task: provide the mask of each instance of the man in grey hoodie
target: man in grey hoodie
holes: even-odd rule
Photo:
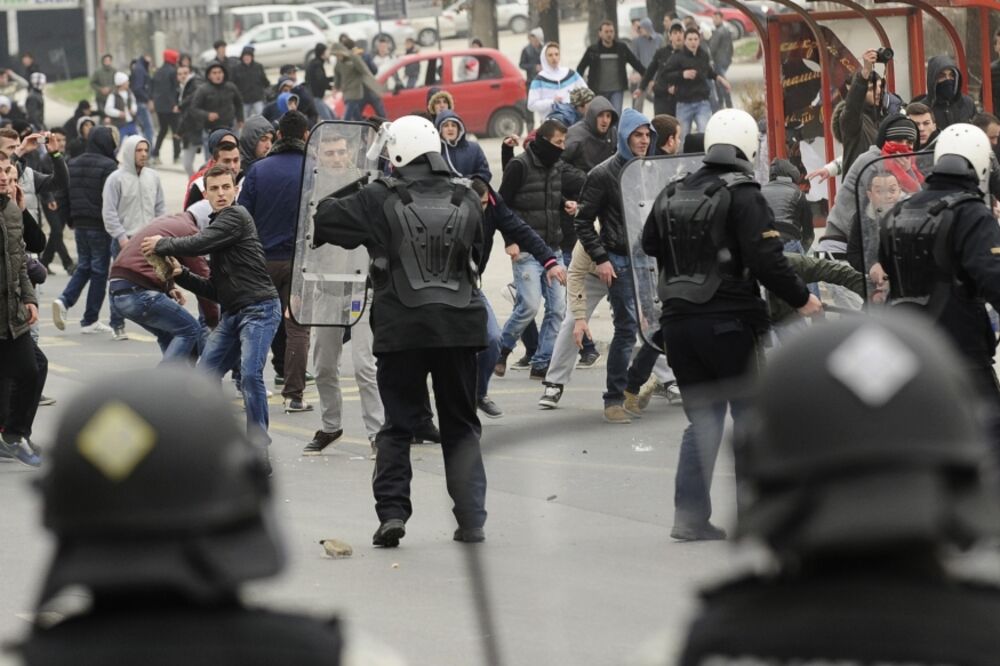
[[[165,214],[165,198],[158,173],[146,165],[149,159],[150,149],[149,142],[139,135],[131,135],[123,141],[118,169],[109,176],[105,182],[102,195],[102,213],[105,229],[112,239],[111,248],[111,262],[115,260],[120,252],[134,235],[152,220]],[[129,339],[124,329],[124,318],[114,305],[114,300],[110,299],[110,314],[114,340],[120,341]]]
[[[595,166],[612,156],[617,151],[617,127],[619,116],[609,101],[604,96],[595,96],[591,102],[583,119],[571,126],[567,133],[565,150],[562,157],[564,162],[586,174]]]
[[[244,174],[253,163],[267,155],[274,141],[275,132],[274,127],[267,119],[260,115],[255,115],[247,118],[241,131],[239,137],[240,164]]]
[[[630,44],[630,48],[644,67],[648,68],[656,52],[663,44],[663,36],[655,32],[652,21],[648,17],[642,19],[639,24],[638,35]],[[634,71],[629,76],[629,91],[634,94],[640,83],[642,75]],[[632,108],[642,112],[644,107],[645,95],[632,98]]]

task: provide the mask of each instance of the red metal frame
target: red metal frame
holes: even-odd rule
[[[868,22],[876,34],[882,47],[887,49],[891,46],[886,32],[880,23],[871,11],[852,0],[807,0],[810,2],[818,2],[827,1],[835,4],[839,4],[849,8],[858,14]],[[891,59],[886,65],[886,76],[889,90],[895,89],[894,63]]]
[[[934,6],[924,0],[872,0],[877,4],[895,3],[913,6],[927,13],[943,27],[952,42],[957,63],[960,71],[964,72],[968,71],[966,55],[961,39],[952,23]],[[962,76],[962,92],[968,95],[968,76]]]
[[[773,82],[780,82],[780,70],[777,78],[774,78],[767,65],[768,61],[768,38],[766,20],[763,22],[739,0],[719,0],[724,4],[730,5],[748,17],[755,27],[758,38],[761,43],[765,61],[764,74],[764,84],[765,90],[770,90]],[[768,131],[768,136],[769,155],[775,155],[775,138],[772,131]],[[772,111],[772,107],[769,103],[766,107],[769,119],[771,114],[778,111]],[[783,104],[781,104],[781,115],[783,118]]]
[[[790,9],[803,20],[813,33],[816,42],[819,48],[820,68],[820,79],[822,107],[822,123],[824,127],[824,145],[827,163],[835,158],[834,139],[829,127],[829,123],[832,116],[832,105],[830,85],[830,75],[831,71],[828,46],[818,23],[811,14],[790,0],[773,0]],[[779,150],[782,157],[786,156],[786,140],[784,122],[783,103],[782,112],[778,126],[780,139]],[[774,58],[777,62],[780,82],[781,63],[780,46],[780,33],[774,41],[776,53]],[[833,201],[836,190],[834,179],[827,180],[828,186],[829,200]],[[777,21],[772,25],[779,26],[781,21]],[[783,97],[783,85],[780,91]]]
[[[946,0],[947,6],[954,8],[978,9],[978,17],[980,29],[980,49],[983,68],[982,73],[982,99],[985,110],[992,113],[998,112],[993,108],[992,91],[992,84],[990,66],[992,55],[992,42],[993,38],[990,29],[990,10],[1000,10],[1000,3],[995,0]]]

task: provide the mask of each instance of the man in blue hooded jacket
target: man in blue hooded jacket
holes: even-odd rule
[[[478,143],[468,141],[465,126],[461,118],[451,110],[446,110],[437,114],[435,121],[435,126],[441,136],[442,150],[442,155],[451,170],[458,175],[469,178],[477,177],[489,183],[492,176],[486,156]]]
[[[633,109],[625,109],[621,116],[618,132],[618,146],[616,154],[594,167],[588,174],[579,199],[575,228],[579,241],[596,264],[599,277],[608,287],[613,316],[614,334],[610,345],[607,363],[607,384],[604,396],[604,418],[608,423],[626,424],[631,422],[631,415],[623,407],[628,365],[637,334],[637,318],[627,230],[622,209],[619,176],[624,165],[635,157],[655,154],[656,134],[646,116]],[[596,219],[600,219],[600,233],[595,227]]]

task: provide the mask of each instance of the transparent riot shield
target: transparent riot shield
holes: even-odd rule
[[[363,247],[351,250],[328,244],[317,247],[313,244],[313,218],[322,199],[338,192],[348,195],[349,186],[370,174],[376,165],[367,154],[376,137],[376,131],[366,123],[332,121],[319,124],[312,131],[307,145],[299,204],[289,309],[294,322],[309,326],[351,326],[359,320],[366,306],[366,286],[369,260],[368,253]]]
[[[661,304],[657,291],[658,275],[656,260],[646,255],[642,248],[642,232],[657,196],[671,181],[698,170],[702,165],[703,153],[677,156],[659,156],[635,159],[626,164],[620,175],[620,181],[624,218],[627,229],[640,329],[644,341],[663,352],[663,345],[657,334],[660,326]]]
[[[856,187],[854,212],[851,222],[847,261],[857,270],[865,274],[866,300],[870,305],[878,305],[885,302],[887,295],[886,267],[879,260],[881,239],[890,221],[894,207],[923,189],[925,181],[933,165],[933,152],[919,152],[880,157],[863,166],[859,172]]]

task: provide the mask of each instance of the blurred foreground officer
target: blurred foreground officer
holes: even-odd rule
[[[878,290],[876,300],[886,297],[890,305],[919,309],[935,321],[954,343],[980,392],[991,401],[994,410],[1000,414],[1000,388],[992,365],[997,343],[985,305],[986,301],[1000,310],[1000,227],[982,198],[987,191],[992,147],[985,133],[974,125],[954,124],[943,130],[935,143],[934,164],[924,189],[893,210],[881,228],[878,243],[879,262],[870,271]]]
[[[66,408],[41,486],[44,524],[57,538],[55,557],[44,582],[35,623],[28,638],[11,649],[13,663],[50,666],[169,665],[203,666],[298,664],[349,664],[339,623],[246,607],[240,600],[240,586],[247,581],[273,576],[283,568],[285,557],[274,528],[269,483],[263,461],[231,414],[232,410],[216,384],[192,370],[160,368],[153,377],[147,372],[119,375],[90,387]]]
[[[412,513],[410,446],[414,433],[426,429],[427,375],[431,375],[439,421],[448,493],[452,496],[458,527],[453,536],[456,541],[479,542],[484,540],[486,478],[480,450],[481,425],[476,411],[477,353],[488,345],[486,304],[478,294],[476,263],[483,252],[482,206],[469,181],[454,179],[440,152],[440,139],[432,123],[416,116],[404,116],[385,129],[386,149],[397,178],[379,178],[354,194],[338,198],[335,194],[321,201],[315,216],[315,244],[331,243],[351,250],[363,245],[372,257],[371,276],[374,292],[370,321],[373,333],[373,351],[378,360],[377,381],[385,412],[385,425],[376,438],[376,461],[373,486],[380,526],[372,538],[375,546],[396,547],[405,533],[405,523]]]
[[[680,181],[668,185],[657,198],[644,228],[642,242],[646,255],[657,258],[660,271],[658,291],[663,304],[661,322],[668,362],[675,374],[689,424],[683,434],[675,484],[675,516],[671,537],[682,541],[725,539],[725,531],[708,522],[712,512],[710,488],[728,406],[731,410],[735,428],[739,428],[745,405],[726,396],[727,386],[756,369],[759,362],[759,341],[770,325],[767,306],[760,294],[760,283],[804,316],[816,315],[823,307],[789,265],[770,209],[752,174],[759,143],[758,125],[748,113],[730,108],[714,114],[706,125],[704,166]]]
[[[752,574],[705,592],[680,662],[684,666],[825,664],[994,666],[1000,653],[1000,587],[964,582],[948,570],[947,549],[965,548],[1000,531],[996,480],[979,414],[980,398],[947,341],[917,317],[897,313],[890,317],[851,317],[813,327],[777,352],[765,372],[737,449],[744,468],[743,509],[738,521],[738,537],[763,542],[773,560],[766,574]]]

